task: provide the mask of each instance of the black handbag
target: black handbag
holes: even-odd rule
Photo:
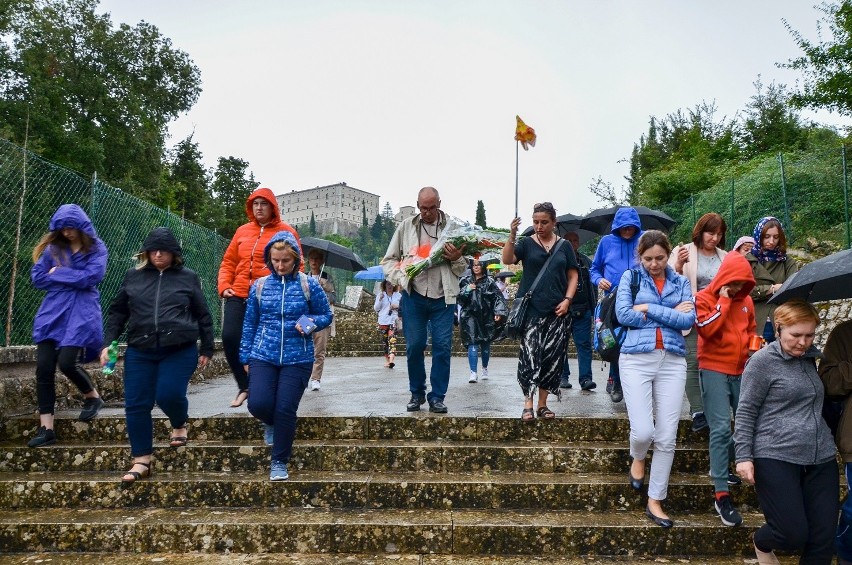
[[[518,339],[524,334],[525,321],[527,311],[533,292],[547,269],[552,258],[558,249],[563,240],[559,239],[555,245],[548,258],[528,291],[520,298],[516,298],[506,321],[506,333],[509,338],[514,339]]]

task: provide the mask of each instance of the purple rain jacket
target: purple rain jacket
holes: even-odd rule
[[[67,227],[74,228],[89,235],[94,241],[93,247],[85,254],[78,252],[69,256],[52,245],[47,247],[31,270],[31,281],[36,288],[47,292],[35,317],[33,329],[33,339],[36,344],[46,340],[54,340],[58,347],[71,346],[82,348],[82,361],[87,362],[96,358],[101,352],[103,331],[99,292],[97,286],[105,276],[107,261],[107,248],[98,237],[91,221],[82,208],[75,204],[66,204],[59,207],[50,220],[49,231],[55,231]],[[53,266],[58,268],[52,273],[48,273]]]

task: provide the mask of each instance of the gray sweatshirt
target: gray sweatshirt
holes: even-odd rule
[[[821,464],[834,459],[836,451],[831,433],[822,416],[824,389],[816,369],[815,360],[820,354],[816,347],[812,347],[801,357],[793,357],[783,352],[779,342],[775,341],[754,354],[747,364],[742,377],[740,397],[735,419],[734,439],[736,446],[736,462],[751,461],[756,458],[768,458],[799,465]]]

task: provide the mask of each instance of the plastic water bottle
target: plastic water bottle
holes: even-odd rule
[[[117,362],[119,350],[118,343],[116,340],[113,340],[108,348],[108,360],[106,364],[103,369],[104,374],[108,375],[113,373]]]
[[[612,332],[608,328],[604,328],[601,319],[596,319],[595,324],[596,332],[604,348],[608,349],[612,348],[616,346],[616,340]]]

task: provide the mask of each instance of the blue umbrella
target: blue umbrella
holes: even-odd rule
[[[357,280],[375,280],[379,281],[384,280],[385,276],[381,265],[377,265],[369,267],[365,270],[359,271],[355,274],[353,278]]]

